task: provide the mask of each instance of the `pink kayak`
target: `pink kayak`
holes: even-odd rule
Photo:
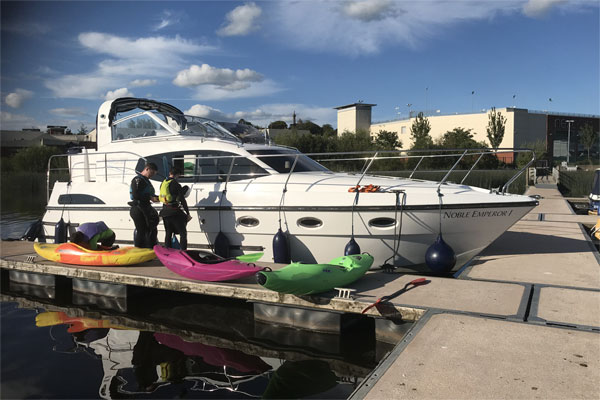
[[[212,253],[195,250],[189,250],[185,251],[177,249],[166,248],[156,244],[154,251],[159,260],[170,270],[181,276],[195,280],[208,281],[212,282],[233,280],[251,276],[264,269],[260,267],[234,259],[224,259]]]

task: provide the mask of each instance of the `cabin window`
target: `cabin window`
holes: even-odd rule
[[[293,150],[283,150],[279,149],[275,150],[270,149],[266,150],[250,150],[251,153],[257,155],[260,160],[275,170],[280,173],[289,173],[294,166],[293,172],[325,172],[329,170],[317,162],[305,155]],[[294,162],[296,162],[295,167]]]
[[[172,166],[176,166],[183,170],[184,174],[179,179],[180,182],[224,182],[231,167],[232,159],[233,165],[231,172],[230,181],[235,181],[260,177],[268,174],[264,169],[245,157],[238,157],[233,153],[207,150],[197,151],[188,151],[164,153],[146,157],[147,162],[154,162],[159,168],[158,172],[151,180],[160,181],[164,180]],[[141,172],[146,162],[144,159],[140,158],[136,167],[136,171]]]
[[[239,226],[250,227],[255,227],[259,225],[259,220],[253,217],[248,216],[245,216],[238,218],[237,222]]]
[[[156,136],[156,131],[162,128],[148,115],[145,114],[129,117],[115,123],[112,128],[112,140],[114,141],[130,139],[142,137]]]
[[[369,221],[369,226],[377,228],[387,228],[395,226],[396,222],[395,219],[391,218],[383,217],[379,217],[373,219]]]
[[[91,195],[83,194],[64,194],[59,196],[58,200],[58,204],[106,204],[99,198]]]
[[[317,218],[311,217],[302,217],[304,218],[300,218],[297,222],[298,226],[306,228],[317,228],[322,226],[323,225],[323,221]]]

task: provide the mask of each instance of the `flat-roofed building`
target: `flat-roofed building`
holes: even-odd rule
[[[510,107],[496,109],[502,116],[506,117],[505,132],[500,148],[519,148],[530,147],[534,143],[538,141],[545,143],[547,152],[550,157],[559,160],[566,160],[568,142],[571,151],[570,156],[570,161],[575,163],[578,159],[587,159],[587,150],[583,158],[584,149],[579,134],[580,130],[587,124],[591,125],[595,133],[600,131],[600,116],[570,113],[562,113],[532,110]],[[368,131],[373,137],[382,131],[396,132],[403,145],[403,149],[408,149],[412,146],[411,127],[416,118],[370,123],[366,124],[364,119],[371,116],[370,104],[358,103],[364,107],[356,108],[356,114],[361,113],[361,124],[353,123],[353,119],[348,117],[345,111],[355,105],[336,107],[338,111],[338,133],[345,131],[354,132],[361,130]],[[431,127],[430,136],[435,140],[440,138],[447,132],[457,128],[471,129],[474,140],[486,143],[489,147],[489,142],[487,138],[487,129],[490,109],[480,112],[474,113],[443,115],[426,115]],[[600,155],[600,137],[591,152],[591,156],[597,160]],[[510,157],[504,161],[511,161]]]
[[[368,104],[359,102],[334,108],[338,110],[337,115],[337,123],[338,135],[346,131],[351,132],[364,131],[369,132],[371,123],[371,111],[373,106],[377,104]]]

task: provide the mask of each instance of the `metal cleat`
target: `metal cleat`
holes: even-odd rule
[[[350,300],[354,298],[352,295],[352,293],[356,291],[356,289],[346,288],[335,288],[333,289],[338,290],[338,294],[334,297],[342,299],[346,299]]]

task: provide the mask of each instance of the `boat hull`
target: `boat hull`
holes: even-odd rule
[[[339,209],[314,207],[310,210],[283,209],[282,227],[287,236],[292,261],[307,263],[324,263],[344,253],[344,249],[351,237],[354,219],[354,237],[362,252],[367,252],[374,257],[373,269],[385,264],[416,271],[427,271],[424,258],[428,247],[435,241],[440,229],[440,211],[433,208],[412,209],[401,213],[393,209],[357,208],[355,212]],[[201,207],[190,207],[194,218],[188,225],[188,248],[210,250],[219,230],[229,239],[232,255],[260,251],[265,251],[265,260],[273,261],[272,241],[279,225],[277,212],[240,207],[218,210]],[[453,208],[447,205],[441,211],[441,229],[445,240],[453,249],[457,257],[455,271],[479,253],[535,206],[534,202],[523,204],[492,204]],[[65,221],[81,222],[103,220],[116,233],[117,243],[132,244],[134,225],[129,216],[129,207],[99,207],[79,208],[71,207],[64,210]],[[53,226],[62,213],[62,207],[49,208],[44,218],[47,239],[54,237]],[[307,227],[297,223],[308,217],[321,221],[321,226]],[[249,216],[260,222],[257,226],[243,226],[236,222]],[[397,221],[389,226],[374,226],[371,221]],[[158,239],[162,242],[164,230],[160,223]]]

